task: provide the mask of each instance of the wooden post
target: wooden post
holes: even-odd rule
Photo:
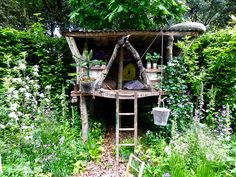
[[[167,62],[172,61],[173,57],[173,47],[174,37],[172,36],[168,36],[167,46],[166,50],[167,54],[166,53]]]
[[[84,142],[86,142],[88,138],[88,116],[86,104],[85,96],[80,95],[80,109],[82,126],[82,138]]]
[[[1,153],[0,156],[0,174],[4,173],[3,172],[2,167],[2,162]]]
[[[66,37],[67,42],[72,53],[74,59],[76,63],[76,72],[77,76],[76,77],[76,83],[78,86],[79,82],[79,76],[81,69],[79,65],[80,61],[79,62],[79,58],[81,58],[81,55],[78,49],[74,38],[72,37]]]
[[[135,147],[137,144],[138,130],[138,99],[137,92],[135,92],[134,95],[134,143]]]
[[[122,46],[120,49],[119,63],[118,78],[118,89],[122,89],[123,75],[123,68],[124,54],[124,50]]]

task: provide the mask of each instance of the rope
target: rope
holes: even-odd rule
[[[163,66],[163,47],[164,43],[163,38],[163,32],[161,29],[161,66]],[[160,88],[162,92],[162,85],[163,73],[163,69],[161,69],[161,83]]]
[[[141,59],[142,59],[152,45],[158,36],[159,33],[157,33],[157,34],[153,40],[145,51],[141,57]]]
[[[164,43],[163,38],[163,32],[161,29],[161,65],[163,65],[163,47]],[[164,101],[163,101],[164,99],[162,100],[161,98],[161,94],[160,92],[158,99],[158,108],[159,106],[160,108],[161,102],[163,102],[163,105],[164,103]],[[163,69],[161,69],[161,78],[160,87],[160,91],[162,91],[162,87],[163,75]]]

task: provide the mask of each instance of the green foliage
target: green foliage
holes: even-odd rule
[[[69,3],[72,9],[70,16],[72,22],[78,22],[79,26],[82,27],[92,29],[105,29],[103,28],[112,29],[152,29],[156,28],[160,26],[164,26],[168,22],[181,20],[183,14],[186,10],[186,7],[182,1],[169,0],[157,1],[144,0],[140,1],[136,0],[121,2],[117,0],[104,0],[106,1],[92,0],[87,1],[83,0],[78,1],[76,0],[69,0]]]
[[[39,68],[37,65],[33,66],[27,64],[26,60],[27,56],[26,51],[15,57],[8,55],[3,58],[5,66],[2,81],[0,115],[0,153],[3,163],[3,172],[0,176],[67,176],[73,173],[81,173],[85,168],[87,162],[92,159],[99,160],[101,152],[101,147],[103,140],[103,132],[101,128],[101,123],[95,122],[91,126],[91,137],[88,142],[88,145],[84,144],[81,138],[81,130],[76,126],[74,129],[69,121],[70,115],[64,87],[61,89],[62,93],[53,95],[59,100],[60,106],[52,102],[50,86],[42,87],[39,81]],[[73,117],[72,125],[75,126],[75,113]]]
[[[51,84],[51,91],[53,99],[55,94],[62,93],[62,88],[61,86],[65,83],[65,79],[70,68],[69,67],[72,60],[67,44],[64,38],[50,38],[45,35],[46,31],[42,24],[36,22],[32,28],[26,31],[19,31],[14,29],[8,28],[0,28],[0,39],[1,37],[0,46],[0,58],[1,72],[0,77],[2,78],[5,71],[6,64],[4,64],[4,56],[9,55],[14,56],[13,60],[17,60],[19,54],[23,51],[27,52],[26,60],[28,64],[33,65],[39,65],[39,74],[42,76],[38,79],[43,88],[44,87]]]
[[[168,92],[168,97],[166,101],[167,101],[169,109],[171,109],[171,114],[169,119],[172,120],[177,120],[178,124],[178,129],[183,129],[189,126],[187,125],[192,122],[193,112],[193,103],[191,102],[191,98],[186,81],[186,75],[187,71],[184,59],[183,57],[177,57],[179,58],[175,58],[170,62],[169,62],[166,68],[165,77],[165,79],[163,85],[164,90]]]
[[[200,96],[201,84],[202,82],[204,86],[203,94],[205,102],[204,105],[205,109],[207,104],[211,111],[212,112],[207,111],[207,114],[212,114],[213,110],[212,106],[215,106],[214,110],[216,111],[224,105],[229,104],[230,108],[233,112],[233,116],[235,116],[236,90],[236,82],[235,78],[236,72],[236,62],[235,58],[236,40],[236,26],[222,30],[212,33],[207,33],[194,41],[190,47],[187,43],[179,43],[179,47],[183,49],[184,53],[184,57],[188,68],[188,73],[186,78],[188,83],[190,83],[193,92],[195,96]]]
[[[186,15],[190,20],[196,22],[200,22],[207,26],[208,26],[212,29],[226,26],[228,21],[230,20],[229,15],[235,14],[236,10],[236,3],[230,0],[187,0],[186,3],[188,5],[189,9]]]
[[[160,54],[155,52],[154,52],[152,56],[152,54],[148,52],[145,57],[145,58],[148,62],[152,62],[152,61],[156,63],[157,63],[160,57]]]
[[[208,127],[203,125],[193,127],[184,133],[180,134],[175,130],[176,136],[172,138],[169,144],[166,143],[165,140],[158,135],[152,132],[147,132],[145,137],[142,138],[141,145],[137,146],[135,150],[136,155],[142,159],[145,163],[145,168],[143,176],[165,176],[184,177],[227,176],[235,176],[231,171],[235,170],[235,166],[232,164],[232,160],[235,159],[235,155],[230,154],[232,147],[221,135],[216,133]],[[234,142],[232,139],[232,143]]]

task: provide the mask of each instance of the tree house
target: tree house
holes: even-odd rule
[[[93,50],[93,55],[92,59],[101,60],[106,63],[106,66],[100,67],[91,67],[91,75],[96,79],[94,83],[92,92],[88,93],[82,93],[80,87],[71,92],[71,95],[76,101],[78,96],[82,123],[82,136],[84,141],[86,141],[88,136],[88,116],[85,97],[101,97],[116,100],[116,140],[117,154],[119,154],[118,148],[121,146],[134,146],[137,142],[137,137],[138,111],[137,100],[141,98],[152,97],[158,97],[166,94],[161,88],[157,89],[155,87],[156,84],[160,83],[164,68],[150,69],[146,69],[147,62],[144,55],[148,52],[157,52],[162,56],[158,63],[164,65],[174,57],[180,55],[180,51],[174,44],[177,40],[181,39],[185,36],[190,36],[195,37],[204,31],[196,29],[185,29],[183,30],[176,29],[166,30],[150,30],[146,31],[126,30],[119,31],[115,30],[83,30],[85,29],[63,33],[68,43],[77,64],[76,69],[77,75],[76,83],[80,86],[80,76],[84,74],[85,70],[79,66],[79,60],[84,47]],[[119,137],[119,133],[122,131],[134,131],[134,143],[130,144],[120,144]],[[121,100],[132,100],[134,108],[132,112],[121,112],[120,108],[121,104]],[[133,116],[134,120],[133,127],[126,128],[120,127],[120,118],[127,116]],[[132,88],[125,86],[131,82],[137,82],[136,85]]]

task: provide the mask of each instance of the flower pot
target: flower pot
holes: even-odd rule
[[[157,69],[157,63],[153,63],[153,69]]]
[[[149,62],[147,62],[147,69],[151,69],[151,63]]]
[[[94,90],[94,83],[96,82],[92,81],[88,82],[89,81],[81,81],[80,84],[80,89],[81,93],[92,93]]]
[[[166,108],[156,107],[152,109],[152,111],[154,118],[154,124],[159,125],[165,126],[167,123],[170,112],[170,110]]]

